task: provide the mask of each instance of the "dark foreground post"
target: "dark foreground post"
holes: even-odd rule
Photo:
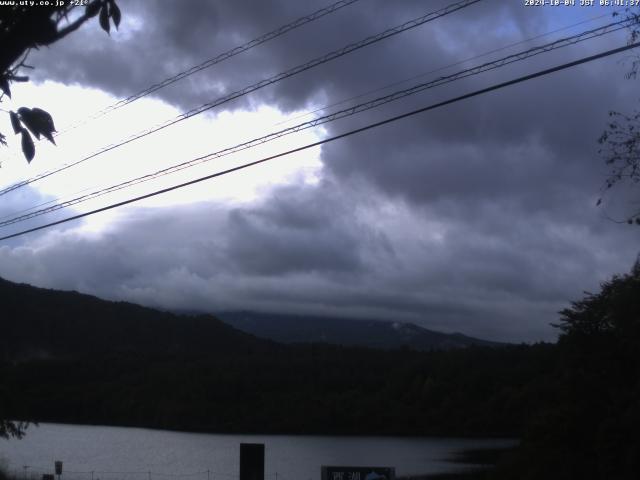
[[[240,480],[264,480],[264,468],[265,446],[264,444],[258,444],[240,443]]]

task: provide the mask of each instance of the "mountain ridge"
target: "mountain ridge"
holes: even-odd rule
[[[419,350],[444,350],[474,346],[502,346],[507,344],[472,337],[459,333],[445,333],[427,329],[413,323],[383,320],[352,319],[336,317],[324,317],[308,315],[280,314],[265,313],[250,311],[229,311],[216,313],[216,316],[237,329],[256,336],[287,344],[298,343],[327,343],[336,345],[388,349],[407,347]]]
[[[528,414],[528,396],[522,396],[522,379],[535,379],[554,365],[554,348],[547,345],[461,348],[424,352],[412,348],[378,349],[322,343],[285,345],[244,333],[210,315],[180,316],[124,302],[112,302],[74,292],[61,292],[0,280],[0,418],[68,423],[118,425],[222,433],[258,433],[486,436],[516,436]]]
[[[271,348],[274,343],[237,330],[211,315],[183,316],[127,302],[106,300],[74,291],[65,291],[36,287],[22,283],[16,283],[0,278],[0,303],[3,312],[0,318],[0,359],[40,358],[67,356],[81,356],[123,352],[134,352],[139,355],[152,354],[197,356],[207,355],[210,350],[225,351],[235,348]]]
[[[3,334],[0,338],[1,358],[44,358],[62,355],[85,355],[117,351],[133,351],[143,354],[168,354],[207,355],[210,349],[226,351],[235,348],[273,348],[275,343],[288,344],[323,343],[348,347],[383,349],[409,348],[422,351],[455,349],[473,346],[500,346],[505,344],[474,338],[458,333],[445,333],[429,330],[411,323],[241,311],[227,311],[215,315],[195,312],[171,312],[122,301],[112,301],[74,291],[64,291],[37,287],[22,283],[16,283],[0,278],[0,301],[3,311],[0,321]]]

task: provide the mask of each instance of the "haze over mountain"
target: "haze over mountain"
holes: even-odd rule
[[[0,299],[2,307],[0,347],[5,358],[64,356],[128,351],[143,354],[167,353],[174,354],[205,354],[212,349],[220,351],[271,344],[267,340],[285,343],[327,343],[336,345],[391,349],[405,346],[418,350],[441,350],[466,347],[471,345],[490,346],[498,344],[461,335],[435,332],[407,323],[371,321],[240,312],[228,312],[219,316],[223,321],[211,315],[200,314],[182,315],[156,310],[125,302],[113,302],[74,292],[50,290],[14,283],[0,279]]]
[[[222,312],[217,315],[220,319],[238,329],[256,336],[284,343],[326,343],[340,345],[388,349],[408,347],[418,350],[442,350],[467,347],[472,345],[485,346],[498,346],[503,344],[475,338],[458,333],[442,333],[426,329],[411,323],[390,321],[361,320],[353,319],[249,312]]]

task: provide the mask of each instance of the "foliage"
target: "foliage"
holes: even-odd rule
[[[603,285],[599,293],[589,294],[561,312],[561,319],[558,325],[562,332],[558,345],[559,363],[552,381],[556,386],[553,402],[539,412],[528,427],[520,453],[505,478],[519,472],[518,478],[635,479],[640,478],[640,442],[637,436],[640,420],[640,304],[640,263],[636,263],[629,274],[614,277]]]
[[[627,182],[637,185],[640,181],[640,112],[636,111],[630,115],[615,111],[609,111],[610,120],[598,141],[601,146],[598,152],[605,160],[610,169],[608,177],[604,185],[604,193],[616,185]],[[640,38],[640,14],[637,9],[626,8],[625,12],[629,23],[629,44],[636,43]],[[630,69],[626,75],[627,78],[636,78],[640,67],[640,57],[634,56],[631,60]],[[640,210],[636,210],[627,215],[626,223],[640,225]],[[597,205],[602,205],[604,195],[597,200]]]
[[[121,12],[114,0],[93,0],[84,7],[84,11],[73,21],[69,21],[69,16],[75,7],[75,2],[45,2],[49,5],[30,6],[27,2],[15,2],[14,4],[0,7],[0,75],[0,102],[4,96],[11,97],[11,84],[15,82],[26,82],[30,77],[20,74],[20,70],[33,68],[25,63],[30,50],[50,45],[76,30],[89,19],[99,14],[99,25],[109,34],[111,21],[117,29],[121,20]],[[9,112],[14,133],[21,136],[21,145],[24,156],[29,163],[35,157],[35,146],[32,135],[39,140],[41,135],[54,144],[53,134],[56,130],[51,115],[42,109],[22,107],[16,111]],[[0,132],[0,143],[6,145],[6,136]]]
[[[28,424],[27,422],[2,420],[0,418],[0,438],[4,438],[7,439],[12,437],[17,438],[21,438],[24,434],[27,428]]]
[[[599,154],[605,158],[606,163],[611,169],[604,188],[609,189],[621,182],[630,182],[634,184],[640,183],[640,112],[636,111],[631,115],[626,115],[612,110],[608,115],[612,118],[606,130],[599,139],[600,146]],[[628,214],[627,223],[640,225],[640,209]],[[599,206],[602,201],[602,197],[598,201]]]
[[[11,412],[14,417],[62,422],[141,426],[179,430],[225,432],[439,435],[470,436],[513,436],[521,434],[531,410],[532,399],[522,391],[528,374],[537,375],[546,368],[548,346],[488,348],[446,352],[378,351],[322,345],[276,347],[270,351],[248,350],[204,356],[199,358],[167,355],[138,355],[124,352],[67,359],[33,359],[6,368],[8,384],[22,399]]]
[[[640,290],[640,261],[636,261],[630,273],[620,276],[615,276],[609,281],[602,284],[600,293],[595,294],[587,293],[585,298],[572,304],[572,307],[561,312],[561,321],[558,325],[562,332],[561,341],[567,344],[572,344],[594,339],[601,340],[607,339],[615,342],[629,341],[634,343],[640,340]]]

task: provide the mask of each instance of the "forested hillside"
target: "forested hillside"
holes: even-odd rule
[[[531,412],[529,388],[538,388],[531,380],[542,376],[553,368],[553,347],[549,345],[467,349],[427,353],[404,349],[388,351],[317,344],[287,346],[245,335],[210,316],[181,316],[120,302],[109,302],[77,293],[52,291],[1,281],[0,291],[4,312],[0,321],[3,364],[1,370],[4,405],[0,417],[70,422],[149,426],[153,427],[205,431],[410,434],[415,435],[518,435]]]
[[[382,350],[314,344],[288,346],[262,340],[232,329],[211,317],[179,316],[127,304],[107,302],[75,293],[52,292],[2,281],[0,291],[5,314],[1,317],[3,359],[0,363],[0,418],[7,419],[142,426],[196,431],[229,432],[438,435],[455,436],[512,436],[522,438],[521,447],[499,465],[490,478],[533,478],[633,479],[640,470],[637,433],[640,422],[640,367],[638,352],[640,336],[640,267],[637,263],[631,273],[611,279],[598,294],[590,294],[560,313],[558,326],[561,333],[559,344],[482,347],[426,352],[408,349]]]
[[[271,344],[234,329],[211,316],[203,315],[186,317],[139,306],[130,303],[105,301],[92,296],[77,293],[43,289],[0,279],[0,294],[1,316],[0,357],[10,361],[40,358],[60,359],[88,355],[93,356],[127,352],[136,355],[160,354],[165,355],[206,355],[212,351],[227,351],[246,348],[270,348]]]

